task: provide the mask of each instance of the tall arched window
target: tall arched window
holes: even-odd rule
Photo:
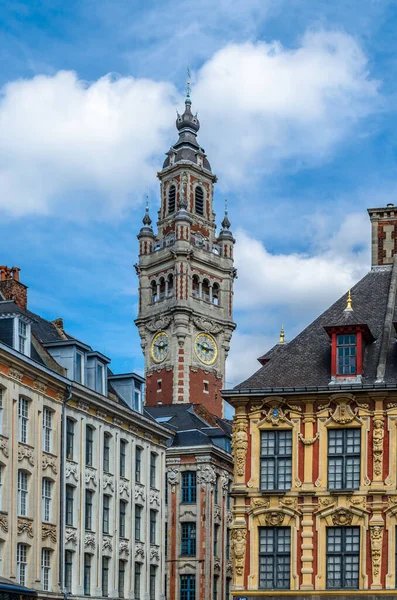
[[[163,300],[165,296],[165,280],[162,276],[159,282],[160,286],[159,295],[159,300]]]
[[[171,185],[169,189],[168,196],[168,214],[171,214],[175,212],[176,198],[176,189],[175,185]]]
[[[168,277],[168,283],[167,296],[173,296],[174,279],[172,274],[171,273]]]
[[[151,284],[152,302],[154,303],[158,301],[157,292],[157,285],[155,281],[152,281]]]
[[[207,301],[210,301],[210,290],[209,281],[206,279],[204,279],[202,283],[202,298]]]
[[[213,284],[212,295],[212,302],[213,304],[218,306],[219,304],[219,285],[216,283]]]
[[[203,190],[202,188],[198,186],[195,190],[195,210],[196,214],[203,215],[204,215],[204,195]]]
[[[199,279],[197,275],[194,275],[192,279],[192,293],[193,297],[199,297]]]

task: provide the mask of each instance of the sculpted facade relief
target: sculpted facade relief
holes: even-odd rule
[[[237,529],[231,529],[231,541],[232,559],[235,572],[238,577],[243,576],[244,572],[244,565],[246,549],[246,544],[247,530],[244,528]]]
[[[383,455],[384,429],[384,423],[383,418],[375,418],[373,422],[373,455],[374,475],[381,477],[383,469]]]
[[[247,433],[248,425],[248,420],[239,420],[234,423],[232,437],[232,451],[234,459],[235,474],[239,477],[244,477],[245,473],[246,460],[248,445],[248,437]]]

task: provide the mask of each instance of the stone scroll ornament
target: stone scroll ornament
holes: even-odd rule
[[[240,421],[236,421],[233,426],[232,443],[232,450],[234,458],[235,467],[235,471],[236,475],[241,477],[245,475],[245,470],[246,458],[248,446],[248,437],[247,433],[248,423],[245,419]]]
[[[374,419],[373,440],[373,454],[374,474],[381,477],[383,468],[383,452],[384,430],[384,426],[383,419]]]
[[[153,333],[159,331],[166,329],[170,324],[173,317],[165,315],[164,316],[160,316],[155,318],[150,321],[145,325],[147,329],[148,330]]]
[[[247,530],[244,528],[240,528],[238,529],[233,529],[231,533],[231,542],[232,556],[234,568],[236,575],[240,577],[243,576],[244,571],[244,567],[246,548],[246,544]]]

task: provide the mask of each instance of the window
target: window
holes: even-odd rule
[[[23,354],[26,354],[27,334],[27,324],[20,320],[19,321],[18,333],[19,345],[19,352]]]
[[[52,443],[52,411],[45,407],[44,406],[43,413],[43,451],[51,453]]]
[[[125,477],[126,471],[126,454],[127,442],[124,440],[120,440],[120,475],[121,477]]]
[[[85,529],[88,530],[92,530],[92,514],[93,496],[93,492],[89,490],[85,490]]]
[[[4,433],[3,432],[3,411],[4,389],[0,387],[0,434]]]
[[[173,295],[174,282],[174,278],[172,274],[171,273],[168,277],[167,282],[168,283],[167,290],[167,295],[168,297],[172,297]]]
[[[149,600],[156,600],[156,575],[157,567],[154,565],[150,565],[150,571],[149,592]]]
[[[260,478],[261,490],[287,490],[291,488],[292,450],[292,431],[261,431],[261,456],[260,461],[261,465]]]
[[[28,488],[28,477],[27,473],[19,470],[18,473],[18,516],[27,516],[27,510]]]
[[[168,196],[168,214],[171,214],[175,212],[176,200],[176,189],[175,185],[171,185],[169,189]]]
[[[180,575],[180,600],[196,600],[196,584],[195,575]]]
[[[192,471],[186,471],[182,473],[182,483],[181,487],[182,497],[182,503],[196,503],[197,492],[196,479],[196,472]]]
[[[357,342],[355,334],[346,335],[340,333],[337,337],[337,375],[356,375],[357,359]]]
[[[212,293],[212,303],[217,306],[219,305],[219,285],[216,283],[213,284]]]
[[[290,528],[286,527],[278,527],[274,528],[268,527],[259,528],[260,539],[259,558],[259,587],[262,589],[290,589]]]
[[[164,277],[161,277],[159,281],[159,299],[160,301],[164,299],[165,297],[165,281]]]
[[[126,511],[127,503],[121,499],[120,503],[119,512],[119,532],[121,537],[126,537]]]
[[[91,555],[86,553],[84,555],[84,595],[85,595],[89,596],[91,592]]]
[[[195,210],[196,214],[203,215],[204,213],[204,196],[203,189],[199,186],[198,185],[195,189]]]
[[[158,301],[157,289],[157,285],[156,281],[152,281],[151,283],[152,297],[152,302],[155,303]]]
[[[225,600],[230,600],[230,594],[231,582],[231,578],[226,578],[226,585]]]
[[[204,279],[202,283],[201,297],[206,301],[209,302],[210,300],[210,285],[208,280],[206,279]]]
[[[230,529],[227,529],[226,532],[226,559],[230,560]]]
[[[154,510],[150,510],[150,543],[152,544],[156,544],[156,530],[157,512]]]
[[[86,466],[92,466],[93,462],[93,443],[94,431],[92,427],[87,425],[86,428]]]
[[[18,417],[19,425],[19,440],[17,441],[27,444],[28,442],[28,430],[29,412],[28,414],[29,408],[29,403],[27,399],[23,398],[19,398],[18,414],[19,418]]]
[[[138,412],[142,412],[142,398],[141,389],[136,386],[135,385],[134,396],[134,410],[136,410]]]
[[[72,592],[72,587],[73,565],[73,552],[69,550],[65,550],[65,564],[64,579],[65,587],[67,592],[70,593]]]
[[[19,543],[17,546],[17,573],[18,583],[23,586],[26,586],[27,582],[27,576],[26,578],[27,570],[27,554],[28,548],[26,544]]]
[[[219,475],[216,475],[216,477],[214,489],[214,500],[215,504],[218,504],[219,500]]]
[[[102,596],[106,597],[108,596],[109,580],[109,561],[110,561],[109,557],[102,556]]]
[[[135,480],[137,483],[141,483],[141,466],[142,452],[142,448],[138,447],[136,447],[135,462]]]
[[[227,510],[230,510],[231,508],[231,483],[229,479],[227,486],[226,502],[226,506]]]
[[[361,429],[330,429],[328,432],[328,488],[332,490],[353,489],[358,489],[360,485],[360,459],[361,445],[360,443]]]
[[[96,391],[101,394],[104,394],[105,386],[105,376],[104,365],[98,362],[97,361],[96,368]]]
[[[213,550],[214,557],[218,555],[218,551],[219,525],[215,525],[214,528]]]
[[[219,576],[215,575],[214,574],[213,581],[213,600],[218,600],[218,588]]]
[[[193,297],[200,297],[200,286],[199,279],[197,275],[194,275],[192,279],[192,293]]]
[[[66,525],[71,526],[73,526],[73,517],[74,509],[73,511],[74,499],[74,487],[69,485],[66,485],[66,494],[65,519]]]
[[[141,517],[142,509],[139,505],[135,505],[135,540],[140,542],[141,538]]]
[[[104,494],[103,499],[103,533],[105,534],[109,534],[110,528],[109,530],[110,522],[110,496]]]
[[[327,557],[326,561],[327,567],[327,589],[357,589],[359,586],[359,564],[360,542],[360,534],[359,527],[327,527]]]
[[[123,560],[119,560],[118,582],[118,597],[120,598],[124,598],[125,588],[125,567],[126,561]]]
[[[196,522],[182,522],[181,525],[181,556],[196,556]]]
[[[50,522],[51,518],[51,482],[48,478],[43,478],[42,483],[42,520],[45,522]]]
[[[75,424],[73,420],[69,418],[67,418],[66,437],[66,449],[67,459],[72,460],[73,460],[74,452],[74,430]]]
[[[111,436],[105,432],[103,440],[103,470],[106,474],[110,472],[110,438]]]
[[[135,562],[134,577],[134,599],[136,600],[140,600],[141,596],[140,594],[141,590],[141,564],[137,562]]]
[[[157,456],[155,453],[151,453],[150,456],[150,487],[155,488],[156,486],[156,462]]]
[[[80,352],[76,351],[75,376],[75,381],[79,383],[84,383],[83,369],[84,361],[84,355]]]
[[[41,564],[42,578],[42,585],[44,591],[50,591],[50,578],[51,556],[51,551],[46,548],[42,548],[42,560]]]

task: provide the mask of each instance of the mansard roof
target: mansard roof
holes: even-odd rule
[[[326,330],[331,326],[339,326],[345,321],[344,311],[346,307],[346,293],[314,321],[295,338],[287,344],[278,344],[259,360],[269,359],[257,372],[237,386],[234,390],[273,390],[277,388],[291,388],[326,387],[330,384],[331,352],[331,342]],[[372,335],[372,342],[369,338],[364,346],[362,385],[386,384],[397,385],[397,353],[395,333],[393,323],[397,321],[396,293],[397,268],[396,263],[393,268],[372,270],[352,288],[353,312],[347,316],[346,321],[367,327]]]

